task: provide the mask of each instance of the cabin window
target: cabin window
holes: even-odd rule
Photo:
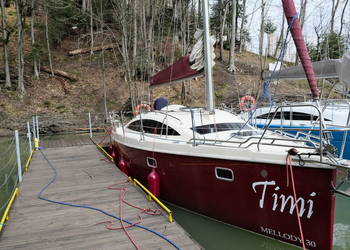
[[[143,129],[144,133],[153,134],[175,136],[179,136],[180,134],[174,129],[160,122],[154,120],[148,119],[142,119],[142,125],[140,120],[135,121],[130,124],[129,124],[128,128],[135,131],[141,132],[141,126]]]
[[[215,170],[215,175],[217,179],[228,181],[233,181],[234,177],[233,172],[231,169],[225,168],[216,167]]]
[[[137,120],[128,125],[128,128],[132,130],[140,132],[141,131],[141,127],[140,120]]]
[[[234,130],[252,130],[254,129],[247,124],[243,123],[218,123],[216,124],[211,124],[199,126],[195,127],[195,131],[200,134],[207,134],[216,132],[220,132]]]
[[[291,113],[292,115],[292,120],[298,121],[296,120],[309,121],[314,121],[318,120],[318,116],[317,115],[313,115],[306,113],[298,112],[294,112],[286,111],[282,113],[283,115],[283,119],[286,120],[291,120]],[[270,119],[273,117],[274,113],[274,112],[270,113],[267,113],[256,117],[256,119]],[[275,117],[273,118],[276,119],[282,119],[281,114],[281,112],[277,112]],[[331,121],[331,120],[324,118],[325,121]]]

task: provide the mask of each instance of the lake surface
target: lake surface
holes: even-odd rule
[[[237,228],[227,225],[211,219],[168,204],[169,207],[173,212],[175,219],[199,244],[207,250],[231,250],[235,249],[240,250],[295,250],[300,248],[290,245]],[[350,198],[337,194],[336,205],[336,212],[334,230],[334,250],[350,250]],[[344,184],[342,189],[350,188],[350,184]]]

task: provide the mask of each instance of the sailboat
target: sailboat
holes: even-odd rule
[[[145,112],[141,110],[133,119],[125,124],[122,116],[116,117],[112,120],[112,131],[111,135],[116,161],[128,175],[146,184],[149,173],[156,170],[160,180],[160,198],[166,201],[226,223],[272,238],[309,249],[332,250],[335,202],[336,170],[350,168],[343,162],[339,162],[326,151],[321,125],[319,143],[291,138],[280,134],[252,127],[238,116],[226,111],[215,108],[211,71],[211,55],[209,31],[208,1],[203,1],[205,69],[207,99],[207,108],[192,108],[179,105],[169,105],[157,110]],[[190,68],[193,63],[188,56],[179,59],[175,64],[155,75],[151,81],[151,85],[164,84],[168,82],[177,81],[202,74],[201,70]],[[283,5],[287,19],[293,25],[292,34],[301,32],[299,22],[293,18],[296,14],[293,0],[284,0]],[[311,80],[311,88],[316,101],[318,93],[315,81]],[[304,41],[298,37],[298,46],[306,47]],[[305,54],[301,54],[302,61],[307,64]],[[312,76],[312,70],[308,65],[307,74]],[[318,111],[319,107],[317,102],[312,106]]]

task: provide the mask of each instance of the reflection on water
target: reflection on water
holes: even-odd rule
[[[227,225],[208,218],[171,205],[167,205],[172,209],[176,220],[199,244],[207,250],[230,250],[234,249],[241,250],[290,250],[300,249],[300,248],[290,245],[268,238]],[[339,195],[337,194],[335,223],[334,228],[334,250],[350,250],[350,210],[348,209],[350,206],[350,198]],[[349,184],[343,187],[346,188],[350,188]]]

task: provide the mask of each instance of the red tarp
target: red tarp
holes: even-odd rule
[[[172,65],[165,69],[159,72],[152,77],[151,76],[150,85],[152,87],[157,86],[162,84],[174,82],[183,80],[187,80],[198,76],[202,74],[202,70],[200,71],[194,70],[190,67],[189,56],[183,56],[177,61]]]

